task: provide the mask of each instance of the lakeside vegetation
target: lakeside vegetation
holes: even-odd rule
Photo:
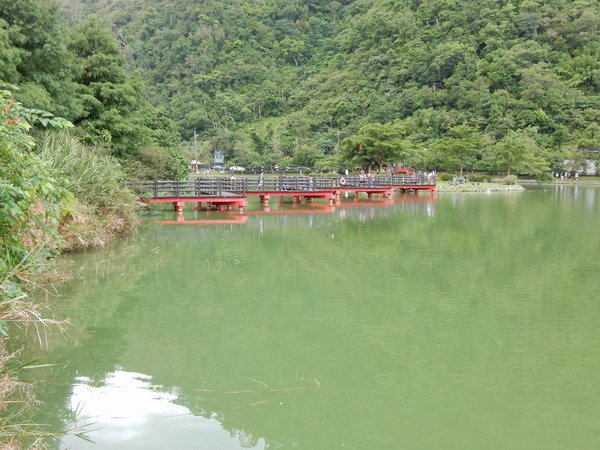
[[[0,409],[2,416],[0,423],[0,443],[17,448],[22,444],[21,439],[39,444],[43,431],[28,419],[32,404],[28,388],[14,378],[22,366],[18,359],[19,349],[15,342],[9,343],[7,339],[33,329],[38,338],[43,334],[43,327],[59,325],[51,319],[51,312],[45,310],[28,299],[28,293],[53,277],[46,274],[53,269],[47,262],[61,252],[103,245],[113,236],[127,233],[137,221],[134,205],[135,197],[123,186],[124,174],[120,166],[112,157],[100,155],[65,131],[50,130],[56,128],[65,130],[74,127],[70,122],[44,111],[26,108],[14,100],[12,91],[0,90],[0,234]],[[34,123],[49,130],[31,133]]]

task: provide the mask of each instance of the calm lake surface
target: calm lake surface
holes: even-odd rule
[[[27,375],[47,382],[38,386],[38,397],[45,402],[40,419],[56,430],[67,428],[84,433],[95,445],[68,433],[57,447],[73,449],[279,449],[600,448],[600,190],[592,188],[549,187],[508,194],[401,195],[393,202],[347,202],[343,206],[274,204],[268,215],[249,210],[246,215],[186,211],[185,219],[199,222],[177,223],[174,213],[149,218],[139,234],[108,249],[71,257],[76,279],[60,288],[61,299],[50,299],[58,317],[72,320],[66,334],[49,334],[48,350],[36,356],[59,366],[29,370]],[[236,220],[245,223],[201,224],[205,219]]]

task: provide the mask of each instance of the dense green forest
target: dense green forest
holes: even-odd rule
[[[105,146],[140,172],[147,164],[162,165],[185,152],[177,145],[197,131],[201,138],[202,159],[208,162],[214,149],[225,151],[228,162],[246,166],[297,165],[335,168],[344,164],[375,167],[391,162],[402,162],[419,168],[464,169],[543,174],[568,159],[596,158],[600,111],[600,3],[595,0],[479,0],[333,0],[197,0],[78,0],[1,2],[0,7],[0,80],[20,86],[17,98],[26,106],[44,109],[72,121],[85,143]]]
[[[129,67],[148,80],[154,104],[163,106],[185,140],[198,130],[203,139],[204,159],[215,149],[225,150],[229,160],[245,166],[279,164],[334,166],[349,162],[377,166],[383,153],[385,162],[400,161],[419,167],[436,167],[449,170],[470,169],[543,173],[563,160],[587,158],[598,146],[600,107],[600,6],[597,0],[460,0],[234,0],[174,1],[148,0],[61,0],[64,16],[75,25],[92,13],[109,22]]]

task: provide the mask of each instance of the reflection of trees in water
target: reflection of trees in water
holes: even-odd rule
[[[396,198],[395,202],[386,199],[362,200],[358,202],[346,201],[335,206],[330,206],[324,203],[301,204],[286,204],[264,210],[250,210],[245,213],[249,219],[246,223],[227,225],[219,227],[198,227],[192,234],[189,230],[181,230],[176,227],[164,229],[164,223],[159,223],[160,230],[156,235],[157,240],[169,240],[174,238],[181,240],[201,238],[206,239],[219,239],[246,236],[258,228],[260,234],[269,229],[276,229],[280,230],[292,227],[323,227],[339,220],[354,220],[362,222],[387,217],[391,217],[399,213],[422,213],[432,216],[436,197],[430,195],[406,194]],[[238,214],[232,213],[186,211],[186,220],[190,220],[189,225],[194,225],[191,221],[200,219],[207,220],[230,219]],[[160,219],[173,218],[174,214],[166,213],[162,215]]]

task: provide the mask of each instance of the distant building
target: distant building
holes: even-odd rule
[[[202,165],[202,164],[200,161],[196,160],[192,160],[188,166],[190,171],[199,171]]]
[[[225,160],[225,156],[223,151],[217,150],[215,150],[214,155],[214,163],[217,164],[223,164]]]

